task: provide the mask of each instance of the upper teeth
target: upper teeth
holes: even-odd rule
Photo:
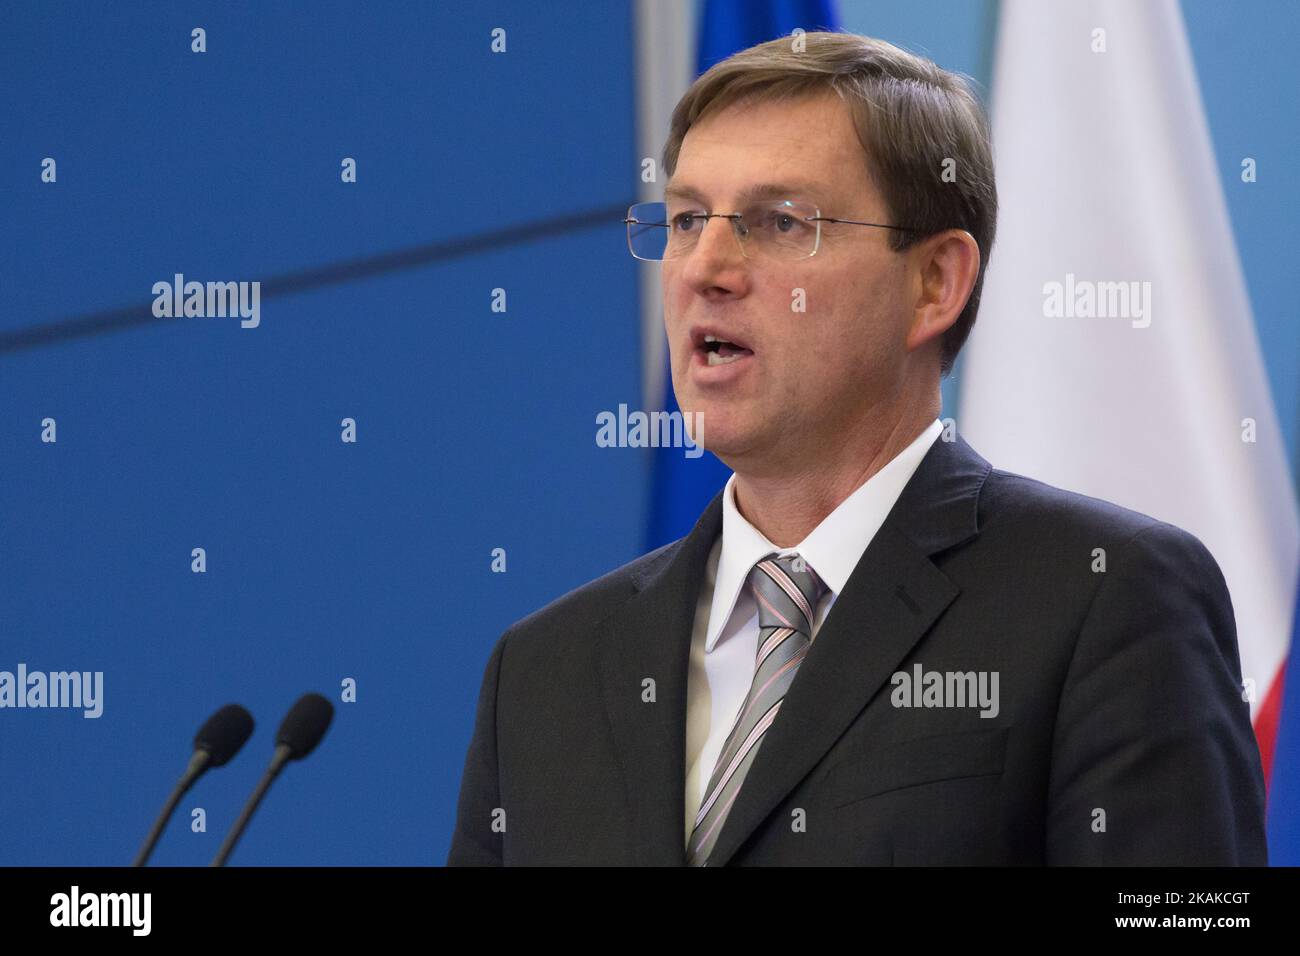
[[[722,341],[715,336],[706,334],[703,340],[707,343],[709,342]]]

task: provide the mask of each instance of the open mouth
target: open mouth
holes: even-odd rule
[[[742,357],[754,354],[750,349],[712,335],[705,335],[701,348],[705,352],[706,361],[709,366],[728,364]]]

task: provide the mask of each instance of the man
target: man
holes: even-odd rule
[[[1232,606],[1216,561],[1193,535],[1139,513],[994,469],[959,436],[941,433],[939,384],[973,325],[997,212],[986,119],[961,79],[885,43],[845,34],[808,33],[804,50],[783,39],[745,50],[702,75],[677,107],[665,153],[666,206],[636,205],[628,216],[632,254],[660,260],[674,390],[688,422],[701,415],[703,443],[735,472],[688,535],[568,594],[506,630],[488,661],[464,774],[449,864],[1265,864],[1262,768],[1243,696]]]

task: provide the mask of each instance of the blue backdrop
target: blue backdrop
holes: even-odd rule
[[[298,693],[314,688],[336,701],[335,722],[315,755],[285,771],[231,860],[237,864],[426,864],[443,862],[486,651],[507,625],[558,594],[626,560],[644,525],[644,460],[638,450],[596,447],[596,412],[640,403],[636,276],[620,224],[636,186],[630,9],[618,3],[568,7],[520,2],[481,5],[154,4],[142,9],[29,3],[4,12],[0,174],[5,193],[1,335],[120,308],[143,323],[96,336],[76,327],[35,345],[0,337],[0,452],[4,498],[0,553],[0,669],[104,671],[104,716],[52,710],[0,710],[0,864],[128,864],[187,756],[191,736],[210,711],[231,699],[249,706],[259,723],[244,753],[200,782],[158,847],[156,864],[207,864],[272,751],[276,724]],[[320,266],[336,266],[292,294],[264,295],[257,329],[217,317],[151,320],[152,283],[173,278],[267,281]],[[360,260],[443,241],[464,254],[330,284]],[[208,832],[190,833],[187,811],[206,808]],[[207,53],[190,52],[192,27],[207,28]],[[57,184],[40,182],[42,158],[57,159]],[[43,418],[57,420],[57,444],[39,441]],[[207,549],[207,573],[190,572],[194,547]],[[357,443],[340,441],[342,418],[357,420]],[[338,701],[343,679],[357,680],[357,702]],[[358,182],[341,182],[343,158],[357,159]],[[493,28],[506,29],[506,54],[490,52]],[[491,573],[492,549],[505,548],[507,573]],[[492,311],[493,289],[505,289],[507,312]]]

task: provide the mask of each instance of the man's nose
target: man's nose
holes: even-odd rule
[[[695,254],[703,253],[706,257],[723,256],[744,258],[736,231],[735,220],[719,215],[703,220],[694,251]]]
[[[744,281],[743,274],[748,261],[742,251],[739,239],[735,232],[734,220],[720,216],[715,216],[703,221],[696,244],[687,257],[685,273],[687,280],[698,289],[702,290],[712,286],[725,285],[729,287]]]

